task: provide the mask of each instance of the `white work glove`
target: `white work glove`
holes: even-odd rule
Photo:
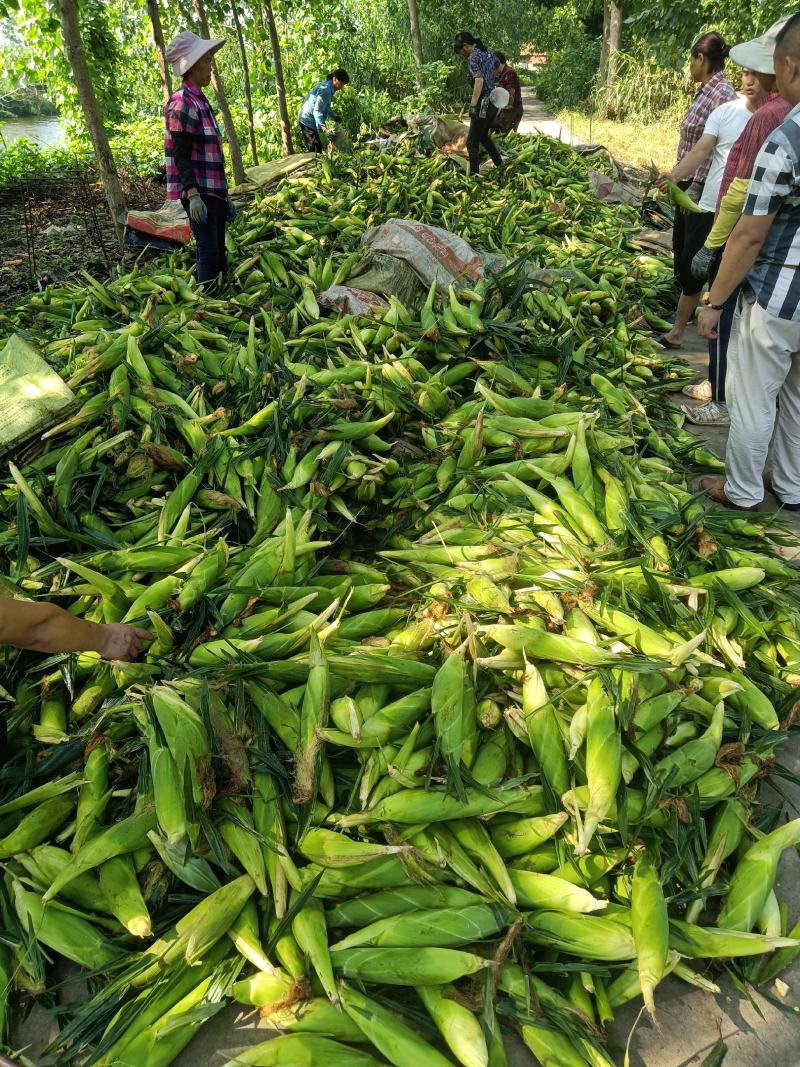
[[[207,222],[207,208],[199,193],[195,192],[189,198],[189,214],[192,221],[199,224]]]

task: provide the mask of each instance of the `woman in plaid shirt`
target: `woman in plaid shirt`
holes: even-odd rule
[[[212,109],[202,90],[211,81],[212,55],[224,44],[224,40],[205,40],[190,31],[183,31],[167,48],[167,57],[177,75],[182,75],[182,85],[171,97],[165,108],[165,147],[168,199],[180,200],[189,218],[196,245],[197,280],[207,292],[215,291],[226,267],[225,236],[226,223],[235,217],[236,209],[229,199],[220,132]]]
[[[692,150],[702,136],[709,116],[720,105],[736,99],[736,91],[722,72],[729,49],[720,33],[712,32],[701,36],[691,48],[690,73],[692,81],[701,83],[681,123],[677,163]],[[714,211],[695,214],[676,208],[673,235],[674,272],[681,289],[674,326],[661,340],[664,347],[677,348],[681,346],[683,334],[698,304],[703,286],[691,273],[691,262],[695,254],[702,246],[713,224]],[[681,183],[695,202],[700,199],[711,161],[709,157],[688,180]]]

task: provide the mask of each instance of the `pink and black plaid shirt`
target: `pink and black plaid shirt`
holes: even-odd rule
[[[691,104],[680,125],[680,136],[677,157],[678,163],[694,147],[702,135],[708,118],[715,109],[722,104],[736,99],[737,94],[723,72],[719,71],[704,85],[696,93]],[[704,181],[710,168],[711,155],[699,167],[692,178],[696,181]]]
[[[201,90],[189,81],[185,81],[180,89],[173,93],[165,108],[165,150],[168,199],[180,199],[184,195],[174,157],[173,132],[190,134],[192,138],[191,160],[197,188],[200,193],[226,198],[227,190],[221,136],[212,108]]]
[[[721,201],[734,179],[739,178],[749,179],[752,175],[755,161],[762,146],[767,138],[784,121],[792,106],[776,91],[768,94],[762,99],[739,137],[731,149],[723,175],[717,205],[717,211]]]

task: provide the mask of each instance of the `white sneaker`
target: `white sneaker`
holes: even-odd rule
[[[728,413],[727,406],[713,401],[700,406],[688,405],[681,405],[681,409],[689,422],[701,426],[726,426],[730,424],[730,417]]]
[[[695,383],[683,387],[682,392],[685,395],[693,399],[703,401],[710,401],[712,396],[711,389],[711,384],[709,380]]]

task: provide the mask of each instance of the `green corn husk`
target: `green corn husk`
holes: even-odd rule
[[[134,852],[148,844],[148,833],[156,828],[156,816],[154,812],[144,811],[133,815],[99,832],[78,851],[73,854],[68,864],[64,867],[44,894],[43,899],[45,903],[59,893],[61,889],[77,876],[96,867],[110,859]]]
[[[256,888],[249,875],[243,875],[212,893],[182,917],[166,935],[155,942],[143,953],[142,964],[149,964],[131,978],[131,984],[135,987],[146,985],[160,975],[165,967],[182,957],[190,965],[200,962],[226,934]]]
[[[52,1060],[151,1067],[168,1062],[224,1001],[257,1002],[271,1027],[293,1030],[253,1054],[269,1063],[358,1063],[360,1055],[408,1067],[449,1060],[506,1067],[497,1020],[521,1033],[542,1063],[609,1065],[598,1034],[618,1003],[641,995],[652,1012],[664,973],[714,993],[699,961],[753,956],[739,967],[749,982],[763,981],[799,950],[774,889],[777,858],[795,839],[792,825],[765,836],[755,788],[781,761],[800,675],[798,567],[773,553],[789,535],[764,521],[707,505],[686,484],[690,463],[720,469],[665,400],[691,373],[647,336],[673,297],[670,265],[631,243],[630,212],[592,199],[585,159],[551,139],[507,138],[503,147],[517,181],[460,209],[463,179],[441,156],[371,149],[320,160],[247,202],[228,241],[236,289],[203,294],[181,256],[153,260],[101,282],[86,274],[19,299],[2,320],[12,346],[35,344],[78,393],[79,412],[20,448],[0,484],[0,593],[52,599],[88,623],[140,622],[156,636],[136,662],[104,662],[99,655],[7,652],[4,767],[0,770],[0,841],[5,849],[0,978],[49,1001],[59,943],[94,972],[88,997],[60,1013]],[[316,294],[348,283],[365,229],[394,216],[447,227],[474,246],[549,265],[431,286],[422,308],[393,299],[373,315],[321,314]],[[334,1005],[339,979],[354,983],[349,1013]],[[0,992],[0,1032],[16,1002]]]
[[[90,971],[107,965],[119,957],[119,951],[86,920],[56,904],[45,906],[40,895],[26,890],[18,881],[14,881],[12,888],[14,906],[22,928],[34,930],[36,939],[49,948]]]
[[[315,997],[290,1006],[276,1008],[270,1007],[267,1013],[262,1010],[261,1014],[268,1024],[277,1030],[288,1031],[294,1033],[316,1033],[339,1041],[357,1044],[364,1042],[364,1036],[360,1030],[345,1013],[333,1005],[330,1000],[324,997]]]
[[[332,951],[363,946],[399,947],[420,947],[424,946],[453,947],[484,939],[495,934],[507,924],[510,912],[500,907],[484,904],[460,909],[438,909],[430,912],[420,911],[410,912],[380,920],[350,934],[344,939],[331,946]]]
[[[563,879],[549,874],[511,869],[510,874],[520,907],[559,911],[574,913],[593,913],[603,910],[609,901],[596,898],[586,890]]]
[[[345,1045],[340,1042],[320,1035],[301,1033],[283,1035],[246,1049],[227,1062],[223,1067],[316,1067],[320,1064],[325,1064],[329,1067],[379,1067],[379,1061],[370,1055]]]
[[[421,986],[418,991],[420,998],[444,1039],[451,1052],[463,1067],[489,1067],[489,1054],[484,1035],[479,1020],[472,1012],[454,999],[457,990],[451,984],[441,986]]]
[[[533,787],[528,789],[516,788],[488,793],[481,793],[469,789],[465,791],[466,801],[461,801],[456,797],[435,790],[411,789],[387,798],[368,812],[358,813],[338,818],[338,825],[345,827],[365,823],[388,821],[412,825],[485,815],[503,811],[513,811],[521,814],[538,815],[545,813],[541,787]]]
[[[312,900],[300,911],[296,914],[292,924],[292,930],[298,944],[313,968],[330,1000],[338,1006],[339,1000],[331,960],[331,952],[329,946],[324,910],[320,901]]]
[[[655,1011],[653,991],[667,972],[669,952],[669,929],[667,907],[658,874],[647,855],[643,854],[637,861],[632,881],[631,902],[631,915],[640,983],[645,1006],[652,1015]]]
[[[500,855],[505,859],[511,859],[518,856],[522,856],[534,851],[554,836],[569,818],[565,811],[537,818],[506,820],[496,827],[493,821],[490,825],[491,838]]]
[[[720,958],[759,955],[777,949],[796,947],[796,942],[793,938],[777,937],[766,937],[760,934],[717,928],[697,926],[670,918],[670,948],[689,958]]]
[[[584,958],[610,961],[635,958],[636,950],[632,934],[621,924],[611,918],[543,911],[530,914],[527,918],[524,937],[536,944],[545,945]]]
[[[747,931],[752,930],[771,890],[776,876],[778,862],[784,849],[800,844],[800,818],[780,827],[751,845],[738,864],[732,878],[718,922],[723,929]]]
[[[443,984],[478,972],[491,966],[491,961],[471,953],[453,949],[427,946],[415,948],[362,947],[343,949],[332,949],[331,956],[335,970],[352,979],[398,985]]]
[[[106,900],[109,909],[133,936],[143,938],[150,936],[152,924],[150,915],[142,894],[131,857],[126,855],[115,857],[104,862],[98,870],[100,888]]]
[[[308,831],[299,844],[300,851],[308,859],[325,867],[348,867],[358,865],[371,860],[408,851],[409,846],[399,845],[395,846],[375,844],[354,840],[342,834],[338,834],[319,827]]]
[[[327,910],[327,920],[330,928],[355,927],[364,927],[373,922],[411,911],[458,908],[473,906],[482,903],[480,895],[465,889],[447,885],[423,886],[410,886],[360,896],[333,906]]]
[[[271,973],[261,971],[248,978],[242,979],[234,983],[231,987],[231,994],[238,1003],[262,1007],[267,1007],[274,1004],[293,999],[291,995],[294,984],[294,979],[285,973],[278,971]]]
[[[64,795],[43,801],[21,819],[15,829],[0,840],[0,859],[8,859],[20,852],[24,852],[45,842],[55,830],[68,820],[74,809],[74,801],[70,796]]]
[[[448,1061],[396,1015],[349,986],[342,984],[339,989],[344,1010],[362,1031],[365,1037],[396,1067],[411,1067],[422,1062],[431,1067],[445,1067]]]

